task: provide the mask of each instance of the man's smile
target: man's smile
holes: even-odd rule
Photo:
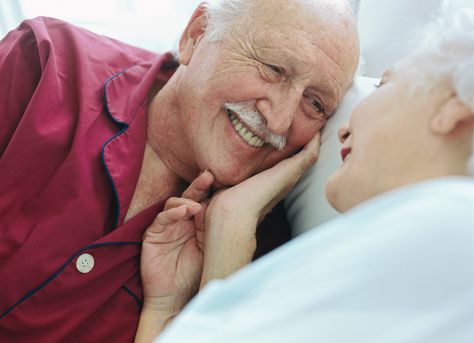
[[[261,138],[254,134],[246,127],[244,123],[241,122],[233,111],[227,108],[226,112],[235,130],[243,140],[251,146],[257,148],[262,147],[265,143]]]

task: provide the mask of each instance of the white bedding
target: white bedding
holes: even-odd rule
[[[198,295],[156,342],[163,343],[188,342],[211,342],[268,343],[272,342],[383,343],[427,342],[432,343],[473,343],[474,337],[474,178],[449,178],[424,183],[385,194],[362,205],[314,230],[302,235],[225,280],[213,282]]]

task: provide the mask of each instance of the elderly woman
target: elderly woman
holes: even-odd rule
[[[469,158],[474,159],[474,3],[452,2],[436,24],[420,50],[385,72],[377,89],[355,109],[348,124],[340,129],[342,165],[327,182],[327,196],[335,208],[346,214],[296,239],[224,281],[215,281],[205,288],[161,336],[160,342],[403,342],[474,342],[474,177],[468,173]],[[255,213],[265,213],[268,196],[248,192],[235,207],[241,210],[239,219],[234,214],[228,222],[219,211],[221,198],[213,198],[205,217],[225,232],[225,227],[244,227],[256,217]],[[285,169],[295,166],[287,162],[284,169],[278,164],[259,180],[275,193],[275,184],[281,184]],[[222,254],[221,263],[227,271],[242,264],[249,256],[236,261]],[[203,278],[211,279],[205,262]],[[234,238],[236,245],[245,246]]]

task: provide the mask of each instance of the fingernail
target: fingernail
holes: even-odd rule
[[[201,171],[200,175],[201,175],[208,171],[208,168],[204,169],[203,171]]]

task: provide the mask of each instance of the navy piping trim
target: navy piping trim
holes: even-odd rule
[[[109,101],[107,93],[107,89],[111,81],[119,76],[129,69],[137,65],[135,64],[131,66],[126,68],[110,77],[105,83],[103,89],[103,96],[105,100],[104,107],[106,113],[113,122],[119,125],[120,131],[102,145],[101,154],[102,163],[105,169],[107,177],[111,184],[113,192],[115,212],[111,229],[115,229],[118,224],[119,217],[120,211],[120,202],[115,184],[105,161],[105,148],[107,144],[121,135],[127,130],[129,126],[128,123],[117,120],[112,114],[108,106]]]
[[[30,291],[28,293],[15,303],[3,313],[0,316],[0,321],[10,312],[17,306],[26,300],[40,290],[46,286],[64,270],[73,259],[83,251],[100,247],[114,246],[135,245],[141,245],[143,242],[108,242],[104,243],[99,243],[90,245],[83,248],[78,251],[69,258],[57,271],[38,286]]]
[[[129,288],[124,285],[122,285],[122,289],[127,293],[135,300],[137,304],[138,310],[141,310],[143,304],[142,302],[134,292],[129,289]]]
[[[128,126],[127,126],[103,144],[101,154],[102,163],[105,169],[107,178],[108,178],[112,187],[113,194],[114,200],[114,216],[111,229],[109,230],[116,228],[118,224],[120,208],[120,203],[117,190],[113,179],[111,175],[107,165],[105,161],[105,148],[107,144],[125,132],[128,128]]]

